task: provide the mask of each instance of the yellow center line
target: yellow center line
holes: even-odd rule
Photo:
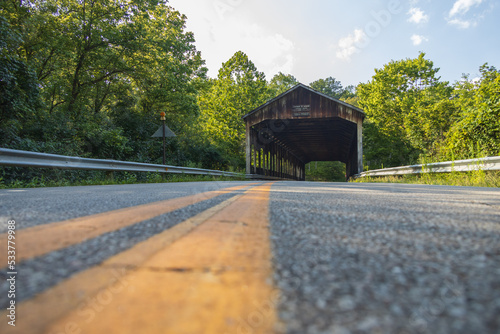
[[[278,293],[270,284],[272,271],[268,224],[269,196],[271,183],[249,189],[242,195],[236,196],[107,260],[101,265],[78,274],[47,291],[19,305],[16,329],[11,332],[36,333],[176,333],[270,333],[278,330],[275,309]]]
[[[109,232],[138,223],[145,220],[227,193],[243,189],[250,185],[244,185],[177,198],[121,209],[111,211],[64,221],[40,225],[16,231],[16,260],[17,264],[22,261],[73,245]],[[0,249],[7,249],[7,233],[0,234]],[[7,252],[0,252],[0,268],[7,264]]]

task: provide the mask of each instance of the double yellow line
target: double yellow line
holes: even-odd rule
[[[275,309],[278,293],[271,283],[272,268],[268,226],[269,196],[272,183],[253,187],[133,247],[106,260],[99,265],[79,273],[19,305],[16,314],[16,327],[6,326],[6,311],[1,314],[3,333],[175,333],[269,333],[279,329]],[[22,246],[18,261],[35,257],[97,236],[222,194],[244,189],[248,185],[138,206],[18,231],[16,238]],[[0,248],[6,240],[5,235],[0,235]]]

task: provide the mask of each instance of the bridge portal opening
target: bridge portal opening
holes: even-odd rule
[[[305,181],[328,182],[346,182],[346,164],[339,161],[313,161],[306,164],[305,169]]]
[[[252,111],[243,117],[246,123],[246,169],[248,174],[272,177],[284,179],[305,180],[306,172],[306,164],[312,161],[340,161],[346,165],[346,176],[350,177],[362,171],[362,123],[365,117],[364,112],[358,108],[318,92],[302,84],[298,84],[291,89]]]

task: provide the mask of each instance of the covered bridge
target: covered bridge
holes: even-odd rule
[[[330,97],[302,84],[298,84],[294,87],[252,111],[243,117],[246,123],[246,173],[286,179],[305,180],[305,164],[312,161],[340,161],[346,164],[346,178],[362,172],[362,123],[366,114],[360,109],[346,103]]]

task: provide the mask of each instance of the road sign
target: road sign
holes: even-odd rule
[[[172,132],[172,130],[168,128],[168,126],[164,124],[163,126],[165,127],[165,137],[173,137],[177,136]],[[161,125],[159,128],[151,137],[163,137],[163,130]]]

